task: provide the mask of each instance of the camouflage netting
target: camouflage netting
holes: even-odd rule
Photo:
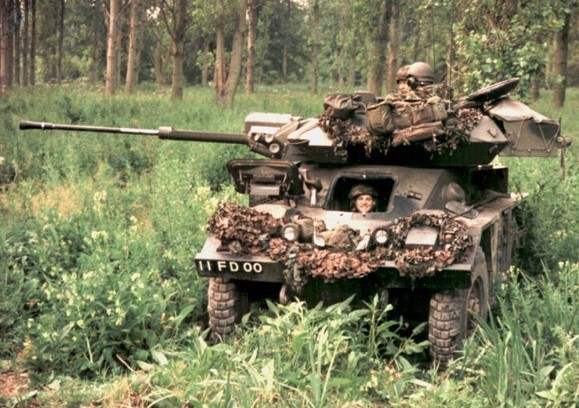
[[[267,251],[269,241],[271,237],[278,236],[281,224],[281,221],[269,214],[257,211],[251,208],[239,206],[231,203],[221,202],[216,212],[209,221],[208,226],[208,230],[215,235],[220,240],[223,245],[228,245],[230,253],[239,255],[248,254],[256,255]]]
[[[391,228],[393,240],[393,248],[396,253],[395,264],[402,276],[408,276],[413,279],[421,277],[432,276],[435,272],[463,259],[467,248],[472,247],[472,239],[463,223],[445,214],[414,213],[410,216],[396,222]],[[436,249],[432,247],[409,249],[404,248],[405,241],[409,231],[413,226],[427,226],[439,228],[439,245]]]
[[[467,109],[461,109],[456,112],[455,117],[452,117],[447,120],[444,125],[444,134],[438,137],[434,137],[430,140],[424,142],[423,146],[427,151],[442,154],[445,152],[455,150],[460,143],[467,141],[472,130],[475,128],[482,118],[482,113],[480,109],[469,108]]]
[[[318,122],[322,130],[327,133],[334,143],[334,150],[336,155],[344,157],[348,154],[347,150],[348,146],[356,144],[363,144],[368,157],[374,150],[386,154],[392,144],[393,134],[380,135],[374,134],[364,127],[353,124],[351,119],[340,119],[326,114],[318,115]],[[459,144],[468,140],[471,131],[479,122],[483,116],[480,109],[469,108],[460,109],[443,122],[441,132],[431,131],[429,137],[417,138],[416,143],[421,143],[427,151],[440,154],[455,150]],[[412,141],[414,132],[420,133],[420,127],[401,130],[396,131],[402,134],[406,134],[407,138]]]
[[[323,131],[327,133],[334,143],[334,150],[337,156],[343,157],[348,155],[347,149],[349,145],[363,144],[365,149],[366,155],[369,156],[375,150],[386,152],[389,146],[389,140],[371,133],[364,127],[358,126],[352,123],[351,119],[342,119],[331,116],[327,114],[317,116],[319,125]]]
[[[242,254],[265,255],[284,265],[284,280],[294,290],[299,294],[310,277],[321,277],[326,282],[331,282],[341,279],[361,278],[375,271],[387,261],[393,261],[402,276],[407,276],[414,279],[433,275],[437,271],[456,262],[462,261],[466,251],[472,244],[472,239],[461,222],[445,214],[431,213],[417,213],[395,221],[389,228],[390,243],[387,247],[375,246],[371,249],[355,250],[362,238],[358,232],[346,226],[341,226],[333,230],[320,232],[326,240],[326,248],[317,248],[311,243],[290,242],[280,237],[279,233],[283,220],[275,218],[269,214],[227,203],[221,203],[217,212],[211,219],[208,227],[233,254]],[[439,245],[435,248],[405,249],[405,240],[411,228],[419,225],[439,228]]]

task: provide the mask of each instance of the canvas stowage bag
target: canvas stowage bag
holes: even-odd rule
[[[395,129],[392,113],[394,109],[393,105],[387,101],[383,101],[379,103],[369,105],[367,109],[367,126],[370,131],[374,133],[385,134],[391,134]]]

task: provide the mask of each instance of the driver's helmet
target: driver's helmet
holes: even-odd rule
[[[377,191],[372,187],[368,185],[364,184],[359,184],[354,186],[351,190],[349,194],[349,199],[352,200],[356,199],[358,196],[363,195],[369,195],[373,197],[375,199],[378,195]]]
[[[434,72],[430,65],[424,62],[415,62],[408,67],[407,76],[410,81],[411,77],[413,82],[417,85],[430,85],[434,84],[435,80]]]

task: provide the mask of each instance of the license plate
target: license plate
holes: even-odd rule
[[[260,262],[242,261],[225,261],[203,260],[196,260],[199,272],[219,272],[242,273],[250,273],[261,274],[263,271],[263,266]]]

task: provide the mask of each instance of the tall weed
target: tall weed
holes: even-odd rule
[[[490,406],[527,406],[530,400],[562,406],[576,402],[579,395],[576,381],[579,373],[579,303],[579,264],[561,263],[560,272],[555,277],[549,273],[538,279],[532,279],[519,271],[513,275],[512,281],[502,288],[503,292],[499,297],[499,312],[490,318],[489,322],[480,322],[481,327],[474,342],[481,344],[474,350],[466,350],[464,365],[478,373],[476,384],[484,395]]]
[[[341,401],[358,401],[363,405],[375,401],[397,400],[415,386],[415,370],[403,356],[422,352],[427,344],[415,343],[413,338],[405,338],[397,333],[402,324],[389,318],[390,308],[380,310],[377,299],[362,309],[352,310],[349,306],[350,300],[325,308],[319,306],[308,310],[303,303],[295,302],[285,306],[268,303],[270,313],[260,315],[258,326],[248,325],[230,341],[208,348],[201,336],[193,340],[191,351],[177,354],[161,369],[155,369],[152,379],[154,390],[149,397],[151,401],[170,400],[175,404],[219,404],[294,406],[336,406]],[[369,327],[374,324],[379,329],[369,332]],[[370,344],[374,346],[374,352],[367,352]]]

